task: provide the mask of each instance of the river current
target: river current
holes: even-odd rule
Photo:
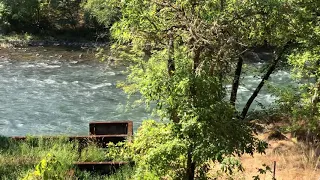
[[[1,50],[0,59],[0,135],[9,136],[32,135],[48,135],[65,134],[84,135],[88,134],[88,124],[92,121],[115,120],[134,120],[134,129],[137,129],[143,120],[151,118],[150,112],[146,112],[144,107],[138,107],[134,109],[127,108],[127,97],[124,92],[116,87],[117,82],[126,78],[122,71],[126,68],[110,68],[108,64],[95,61],[82,61],[86,58],[94,58],[85,50],[73,51],[57,49],[40,48],[36,49],[17,49],[11,52]],[[239,107],[243,106],[260,80],[248,74],[242,81],[238,95],[238,101]],[[276,83],[281,84],[290,82],[289,73],[282,71],[278,71],[271,79]],[[256,100],[265,105],[270,104],[276,99],[264,89]],[[256,102],[251,109],[259,108]]]

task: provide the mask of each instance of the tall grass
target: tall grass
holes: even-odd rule
[[[108,176],[108,175],[103,176],[95,174],[89,173],[91,172],[77,172],[77,177],[82,180],[117,180],[130,180],[135,178],[133,176],[134,172],[134,168],[133,168],[129,166],[125,166],[120,169],[114,174]]]
[[[111,176],[100,176],[96,174],[91,174],[87,172],[80,172],[72,165],[76,161],[104,161],[106,158],[106,151],[98,147],[94,144],[90,144],[79,153],[79,144],[76,142],[71,142],[65,137],[61,137],[53,139],[28,137],[26,141],[17,142],[6,137],[0,137],[0,180],[6,180],[21,179],[29,174],[35,173],[36,166],[46,158],[48,154],[52,155],[59,163],[59,166],[54,173],[66,179],[130,179],[131,170],[130,168],[126,168]]]

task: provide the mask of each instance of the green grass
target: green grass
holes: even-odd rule
[[[90,144],[79,153],[78,149],[79,145],[75,142],[71,142],[65,137],[60,137],[56,139],[49,139],[28,137],[26,141],[17,142],[5,137],[0,137],[0,180],[23,179],[27,174],[31,174],[37,171],[36,167],[39,163],[44,161],[49,154],[53,156],[58,165],[51,166],[49,160],[47,163],[51,174],[52,174],[51,170],[54,169],[53,174],[59,177],[65,177],[62,179],[110,179],[114,180],[131,179],[132,169],[128,167],[118,171],[116,174],[109,176],[99,176],[99,175],[86,172],[80,172],[73,166],[73,162],[78,161],[104,161],[106,158],[106,150],[96,147],[94,143]]]
[[[82,180],[93,180],[91,179],[98,180],[121,180],[134,179],[133,175],[134,171],[134,169],[133,168],[129,166],[125,166],[119,170],[114,174],[110,175],[100,176],[96,174],[92,174],[88,172],[77,172],[77,177]]]

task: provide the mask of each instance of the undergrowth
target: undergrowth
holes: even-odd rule
[[[74,167],[73,163],[77,161],[102,161],[106,160],[106,153],[104,149],[99,148],[93,143],[88,144],[88,146],[84,148],[79,153],[79,144],[76,142],[70,141],[65,137],[61,137],[53,139],[47,138],[39,138],[29,137],[24,141],[18,142],[6,137],[0,137],[0,180],[4,180],[21,179],[25,180],[42,179],[110,179],[128,179],[132,170],[128,167],[120,170],[115,174],[111,176],[104,176],[87,172],[81,172]]]

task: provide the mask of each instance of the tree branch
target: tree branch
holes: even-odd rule
[[[167,63],[168,69],[168,73],[170,77],[174,74],[175,69],[174,56],[174,40],[173,33],[171,32],[168,33],[169,38],[168,49],[168,65]]]
[[[233,107],[235,106],[235,102],[237,98],[237,93],[239,85],[240,79],[242,68],[243,63],[243,59],[240,55],[237,63],[237,66],[235,72],[234,79],[233,81],[231,94],[230,99],[230,103]]]
[[[267,81],[275,69],[278,63],[289,46],[290,43],[291,45],[291,42],[288,42],[282,49],[269,67],[265,75],[263,76],[261,81],[251,96],[248,100],[244,108],[243,109],[240,117],[242,120],[245,119],[246,116],[251,105],[258,94],[262,88],[265,83],[265,81]]]

